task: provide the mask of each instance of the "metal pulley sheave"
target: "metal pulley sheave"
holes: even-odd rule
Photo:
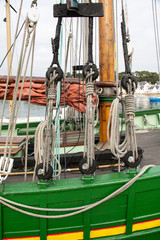
[[[138,167],[141,162],[141,161],[143,158],[143,150],[139,147],[137,148],[138,154],[137,158],[134,159],[133,156],[133,151],[129,151],[124,155],[125,156],[121,158],[121,161],[123,161],[126,167],[133,168],[134,168]],[[136,156],[136,151],[135,154]]]
[[[92,165],[90,167],[87,162],[87,158],[85,157],[86,158],[82,158],[79,163],[79,169],[82,174],[93,174],[96,170],[97,166],[97,162],[93,159],[92,161]]]
[[[141,161],[141,157],[142,159],[141,155],[137,155],[139,156],[135,159],[133,157],[133,152],[132,151],[128,151],[125,155],[121,160],[125,163],[125,166],[130,168],[134,168],[138,167]]]
[[[47,171],[47,166],[45,166],[45,171],[44,169],[44,165],[45,164],[41,163],[36,167],[36,174],[39,180],[47,180],[51,179],[53,174],[53,170],[52,166],[48,163],[48,169]]]

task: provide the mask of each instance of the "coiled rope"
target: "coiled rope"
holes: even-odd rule
[[[48,163],[52,164],[53,166],[53,159],[55,160],[58,166],[58,171],[59,172],[52,177],[57,177],[60,175],[61,171],[61,166],[58,160],[54,154],[53,155],[55,141],[56,139],[56,133],[55,128],[53,124],[53,118],[52,120],[53,114],[53,102],[56,98],[56,87],[55,80],[57,76],[57,74],[53,73],[53,76],[50,77],[50,79],[48,87],[48,115],[47,120],[41,122],[38,126],[35,133],[34,150],[35,148],[35,171],[38,164],[43,163],[43,169],[47,171],[48,171]],[[35,180],[35,172],[34,170],[33,181]]]
[[[94,73],[91,69],[91,72],[87,74],[86,79],[86,94],[87,102],[86,111],[85,128],[85,132],[84,149],[84,156],[85,158],[87,154],[87,161],[88,167],[92,166],[93,160],[95,159],[94,148],[94,115],[95,109],[93,106],[93,101],[92,97],[94,93],[94,85],[92,80],[92,76]]]
[[[107,132],[107,136],[108,142],[109,142],[111,147],[111,151],[115,157],[116,156],[119,159],[123,157],[128,151],[132,151],[134,160],[138,157],[137,144],[135,131],[134,120],[135,113],[134,112],[134,96],[132,92],[132,88],[131,83],[128,89],[128,93],[124,98],[122,97],[118,97],[112,102],[109,119],[108,124]],[[119,123],[120,125],[119,116],[119,107],[120,103],[122,105],[122,109],[124,112],[126,133],[124,141],[120,144]]]

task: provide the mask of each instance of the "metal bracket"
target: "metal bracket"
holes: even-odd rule
[[[114,87],[109,87],[111,88],[107,87],[100,87],[102,88],[98,88],[97,92],[100,98],[101,97],[116,97],[116,88]]]
[[[39,180],[38,178],[37,183],[38,186],[39,184],[40,189],[45,189],[50,185],[51,181],[46,180],[42,181],[44,180]]]
[[[94,175],[92,174],[88,176],[87,176],[83,174],[81,176],[82,181],[84,181],[84,184],[88,184],[92,183],[94,179]]]
[[[80,3],[82,4],[78,4],[78,9],[76,10],[68,10],[67,8],[67,4],[55,4],[53,7],[53,13],[54,17],[103,17],[104,15],[103,4],[101,3]]]

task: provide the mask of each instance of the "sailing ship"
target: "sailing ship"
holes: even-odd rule
[[[142,157],[137,148],[134,127],[134,117],[133,96],[137,82],[133,77],[130,70],[124,14],[122,9],[123,19],[122,23],[123,41],[126,73],[121,84],[127,93],[125,99],[121,99],[125,110],[126,134],[128,138],[119,144],[119,135],[113,135],[119,132],[119,122],[113,121],[119,113],[116,106],[120,98],[115,101],[105,93],[105,89],[116,86],[114,79],[114,31],[112,27],[102,27],[105,26],[113,26],[113,7],[112,0],[106,0],[105,4],[99,3],[77,3],[77,1],[67,1],[67,4],[54,4],[54,16],[58,18],[55,38],[52,42],[53,50],[53,60],[46,74],[47,110],[47,119],[38,125],[35,136],[35,153],[36,163],[34,175],[38,180],[32,182],[4,183],[14,163],[11,157],[11,149],[14,144],[15,118],[16,110],[14,104],[17,98],[13,96],[11,116],[7,136],[4,141],[4,153],[0,161],[0,174],[1,178],[0,193],[0,240],[19,239],[35,239],[39,240],[52,239],[120,239],[159,239],[160,233],[160,209],[159,205],[160,185],[160,166],[155,167],[151,165],[138,169]],[[56,134],[59,127],[58,123],[53,124],[53,108],[59,86],[63,78],[63,72],[58,59],[61,24],[63,17],[88,17],[88,60],[83,69],[83,78],[85,79],[86,101],[85,109],[86,115],[85,123],[84,154],[79,166],[81,173],[81,178],[58,179],[62,169],[58,157],[53,150],[55,145],[60,145],[60,138]],[[94,82],[98,76],[98,70],[93,61],[92,49],[93,31],[93,17],[100,17],[100,47],[101,52],[100,57],[100,80],[99,84],[104,93],[99,96],[100,100],[99,106],[100,110],[100,148],[103,148],[106,142],[110,140],[112,151],[118,160],[119,172],[105,175],[95,175],[97,164],[95,160],[94,145],[94,103],[97,98],[94,95]],[[32,51],[34,47],[35,31],[38,19],[37,8],[37,1],[33,1],[26,22],[26,26],[33,35]],[[124,172],[120,172],[120,162],[122,158],[128,169]],[[15,94],[19,86],[16,82],[20,82],[20,64],[15,84]],[[107,60],[109,68],[103,66]],[[65,82],[63,82],[64,92],[65,97]],[[107,122],[109,128],[107,137]],[[22,55],[20,63],[24,61]],[[31,85],[32,75],[29,80]],[[111,106],[113,100],[115,104]],[[27,145],[29,140],[27,137]],[[8,76],[7,85],[9,80]]]

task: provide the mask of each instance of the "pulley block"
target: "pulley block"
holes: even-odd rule
[[[61,68],[59,67],[49,67],[46,73],[46,77],[49,81],[50,80],[50,76],[53,75],[54,71],[56,72],[54,73],[59,75],[55,78],[55,82],[59,82],[63,77],[63,72]]]
[[[96,171],[97,165],[97,163],[94,159],[92,162],[92,166],[89,166],[87,162],[87,158],[82,158],[79,163],[79,168],[81,173],[84,174],[92,174]]]
[[[48,180],[52,178],[53,173],[53,169],[51,165],[49,163],[48,166],[48,171],[46,171],[46,166],[45,168],[45,172],[43,168],[43,163],[40,163],[36,168],[36,176],[37,176],[39,180]]]
[[[121,81],[121,85],[124,90],[126,90],[127,94],[128,92],[128,85],[131,84],[132,84],[132,91],[136,90],[135,89],[136,86],[137,88],[137,82],[136,78],[131,75],[125,75],[122,79]],[[133,84],[135,84],[135,88],[134,85]]]
[[[138,157],[134,160],[133,156],[133,152],[132,151],[128,151],[121,160],[125,163],[126,167],[133,168],[134,168],[138,167],[142,159],[142,155],[140,154],[138,154]]]
[[[39,19],[39,14],[37,8],[38,7],[31,7],[28,12],[28,17],[29,21],[33,23],[37,23]]]
[[[93,81],[97,79],[99,75],[99,72],[96,65],[91,63],[92,64],[88,63],[84,66],[83,71],[83,77],[86,78],[87,74],[91,72],[91,69],[93,73],[92,78]]]

